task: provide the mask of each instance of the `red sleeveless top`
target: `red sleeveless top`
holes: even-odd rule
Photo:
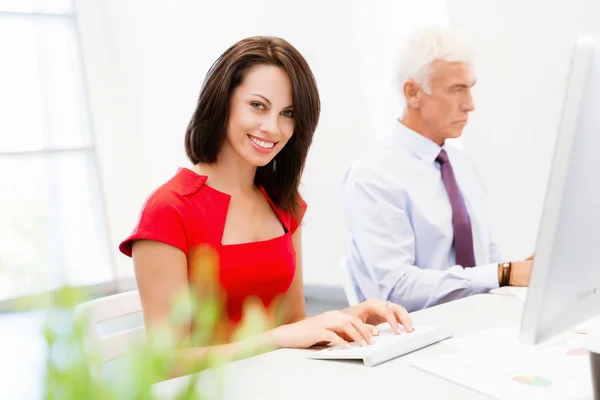
[[[137,225],[130,236],[121,243],[118,249],[130,258],[132,254],[132,244],[135,240],[144,239],[159,241],[178,248],[188,255],[199,245],[207,244],[216,249],[219,257],[219,277],[222,289],[226,297],[227,313],[232,323],[241,320],[244,301],[252,296],[260,299],[265,307],[269,307],[275,298],[285,293],[291,285],[296,269],[296,256],[292,243],[291,235],[295,232],[306,209],[306,203],[302,202],[302,212],[298,221],[277,208],[263,189],[261,189],[285,229],[284,235],[269,240],[239,244],[221,245],[230,196],[205,184],[207,177],[198,174],[186,168],[180,168],[175,176],[151,194],[147,199],[141,211]]]

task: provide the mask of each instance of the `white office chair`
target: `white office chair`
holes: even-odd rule
[[[348,302],[350,306],[353,306],[359,304],[358,298],[354,287],[351,273],[349,269],[348,261],[346,257],[342,257],[339,262],[339,267],[342,272],[342,278],[344,289],[346,296]]]
[[[102,365],[110,361],[123,356],[136,343],[144,342],[146,337],[144,325],[105,336],[99,336],[97,329],[97,324],[101,322],[140,312],[142,311],[138,290],[117,294],[89,301],[80,305],[75,308],[75,318],[85,318],[87,323],[87,335],[84,339],[84,345],[87,350],[92,349],[96,352],[100,358]]]

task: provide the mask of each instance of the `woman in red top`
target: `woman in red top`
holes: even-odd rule
[[[377,298],[344,310],[330,312],[311,318],[306,317],[302,277],[301,246],[301,220],[307,207],[297,192],[305,161],[320,114],[320,100],[314,76],[302,55],[285,40],[268,37],[251,37],[238,42],[223,53],[209,71],[200,93],[196,109],[185,134],[185,149],[194,167],[179,169],[171,179],[151,194],[145,203],[134,231],[120,246],[121,251],[132,258],[147,327],[161,323],[167,316],[176,294],[192,285],[189,268],[190,255],[199,245],[210,245],[218,252],[220,285],[226,295],[228,317],[233,325],[241,319],[243,302],[251,296],[261,300],[265,308],[273,307],[275,299],[280,299],[282,324],[262,334],[261,340],[269,347],[305,348],[323,342],[348,347],[347,339],[365,346],[377,332],[372,325],[387,321],[397,333],[401,323],[407,332],[412,330],[410,318],[403,307]],[[223,352],[234,357],[240,348],[238,342],[221,345]],[[207,348],[191,348],[187,354],[193,359],[202,358]]]

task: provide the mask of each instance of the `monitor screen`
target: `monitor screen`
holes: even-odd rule
[[[567,87],[538,237],[534,262],[521,325],[520,339],[526,343],[538,344],[600,313],[600,48],[598,39],[588,36],[582,36],[577,39],[572,59]]]

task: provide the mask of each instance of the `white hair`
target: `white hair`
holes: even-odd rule
[[[404,84],[407,80],[411,80],[420,85],[426,93],[430,93],[429,80],[431,72],[431,64],[437,60],[444,60],[450,62],[472,62],[473,52],[470,44],[463,35],[449,27],[445,26],[436,26],[432,27],[422,27],[414,30],[409,37],[399,55],[397,73],[397,77],[402,93]]]

